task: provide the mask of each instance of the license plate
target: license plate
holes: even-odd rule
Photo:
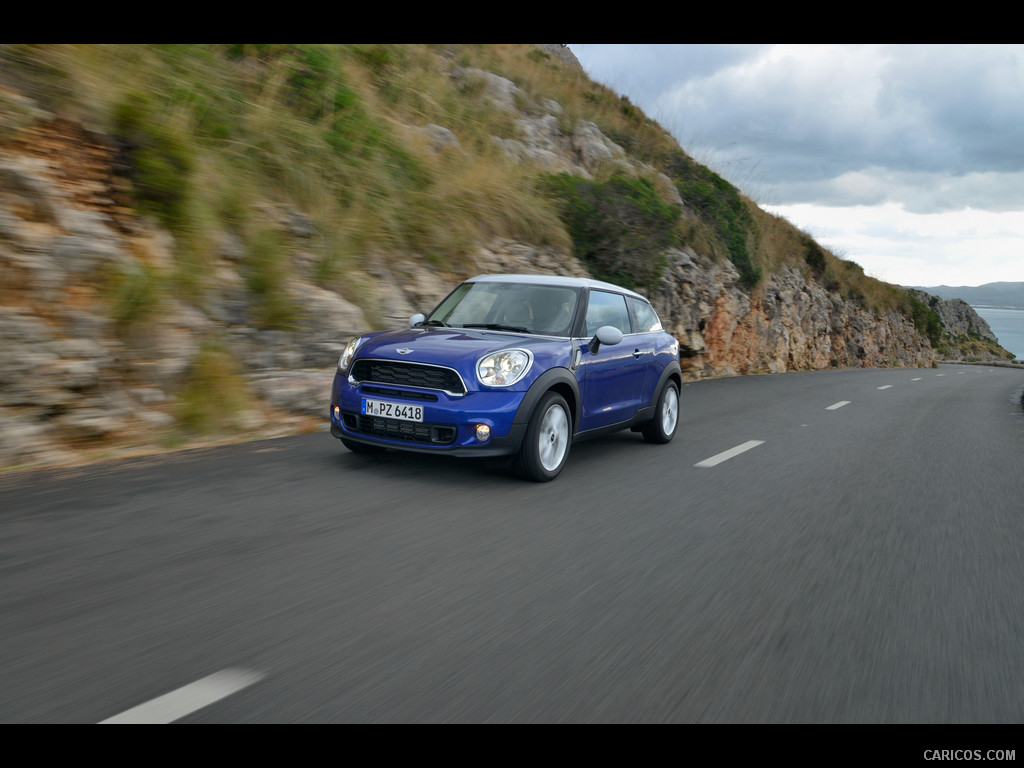
[[[362,414],[416,422],[423,422],[423,407],[419,406],[362,398]]]

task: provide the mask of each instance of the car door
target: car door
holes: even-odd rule
[[[581,418],[579,432],[604,427],[630,419],[641,404],[647,366],[643,359],[643,350],[635,345],[636,335],[632,331],[630,316],[624,295],[592,288],[589,293],[580,361]],[[600,326],[614,326],[623,333],[622,342],[614,345],[600,345],[596,352],[592,352],[588,343]]]
[[[656,370],[655,357],[657,350],[658,339],[664,336],[663,327],[653,307],[644,300],[633,297],[625,297],[630,311],[634,335],[623,341],[634,345],[634,354],[644,367],[644,382],[641,395],[641,407],[654,404],[660,371]]]

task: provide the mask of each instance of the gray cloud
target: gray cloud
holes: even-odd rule
[[[909,211],[924,213],[970,208],[1000,211],[1024,208],[1024,148],[1020,128],[1024,123],[1024,45],[762,46],[673,45],[667,46],[572,45],[572,49],[593,78],[626,95],[676,136],[683,148],[760,201],[772,204],[869,205],[897,201]]]

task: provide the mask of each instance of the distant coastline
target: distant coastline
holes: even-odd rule
[[[947,300],[954,299],[961,299],[975,308],[1008,309],[1024,310],[1024,282],[994,282],[976,286],[910,286]]]
[[[976,286],[911,286],[944,300],[959,299],[967,303],[989,326],[1003,348],[1015,355],[1015,359],[1024,359],[1024,282],[995,282]]]
[[[1014,354],[1016,360],[1024,359],[1024,309],[1013,308],[976,306],[972,305],[972,309],[984,320],[985,320],[1003,348]]]

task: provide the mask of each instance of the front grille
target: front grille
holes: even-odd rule
[[[360,390],[360,394],[370,394],[388,397],[398,397],[413,400],[419,400],[433,402],[437,402],[440,398],[436,395],[431,393],[408,390],[401,390],[369,385],[364,385]]]
[[[455,427],[450,425],[428,424],[404,421],[364,415],[345,411],[342,416],[345,426],[354,432],[388,439],[437,445],[452,444],[455,440],[457,432]]]
[[[356,360],[352,368],[351,377],[357,381],[369,381],[379,384],[389,384],[447,391],[458,394],[464,394],[466,390],[461,378],[453,369],[443,367],[407,362],[365,359]]]

